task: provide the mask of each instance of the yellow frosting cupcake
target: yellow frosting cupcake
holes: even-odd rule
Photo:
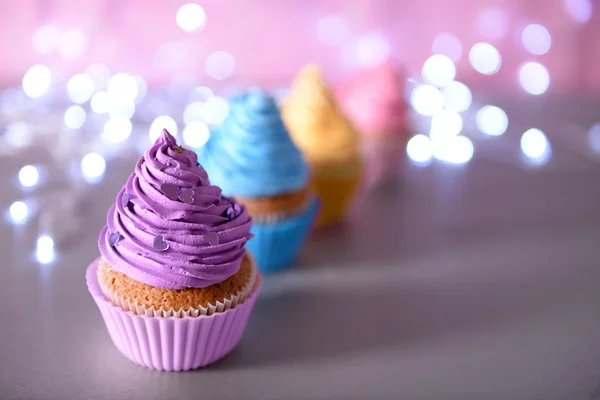
[[[294,81],[289,95],[282,104],[282,116],[292,138],[313,169],[313,183],[321,198],[322,206],[318,224],[323,225],[341,220],[359,183],[361,170],[361,161],[359,149],[359,136],[350,122],[340,111],[333,95],[325,83],[320,69],[316,66],[312,65],[303,68]]]

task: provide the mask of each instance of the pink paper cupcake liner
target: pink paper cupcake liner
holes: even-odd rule
[[[142,366],[161,371],[185,371],[202,367],[212,363],[228,354],[240,341],[260,289],[261,279],[259,275],[253,290],[243,303],[237,305],[233,308],[207,316],[177,318],[151,317],[144,315],[136,315],[112,304],[100,288],[97,276],[98,259],[87,268],[86,277],[88,288],[100,310],[111,338],[118,349],[130,360]]]

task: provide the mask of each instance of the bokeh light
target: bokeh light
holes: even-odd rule
[[[546,92],[550,83],[550,76],[548,71],[542,64],[535,62],[528,62],[521,67],[519,71],[519,81],[524,90],[533,95],[539,95]]]
[[[590,129],[588,133],[588,141],[591,148],[594,152],[599,153],[600,153],[600,123],[595,123]]]
[[[55,256],[54,251],[54,240],[48,235],[42,235],[37,239],[36,246],[36,252],[35,256],[37,261],[42,264],[48,264],[54,261]]]
[[[199,86],[193,90],[190,96],[190,101],[201,101],[201,102],[205,101],[214,96],[213,90],[208,87],[204,86]]]
[[[82,107],[78,106],[71,106],[65,111],[64,118],[64,122],[67,127],[71,129],[78,129],[82,127],[85,122],[86,118],[86,112]]]
[[[473,68],[478,72],[485,75],[492,75],[498,72],[501,67],[502,61],[500,53],[495,47],[488,43],[481,42],[474,45],[469,52],[469,61]]]
[[[80,166],[82,174],[85,180],[90,183],[94,183],[100,180],[104,173],[106,168],[106,162],[104,158],[100,154],[94,153],[88,153],[82,158]]]
[[[126,73],[117,73],[109,78],[106,91],[115,98],[123,97],[129,100],[134,100],[138,93],[138,87],[136,79],[132,76]]]
[[[216,96],[212,97],[205,102],[202,111],[203,120],[213,125],[217,125],[223,122],[223,121],[227,116],[229,112],[229,105],[227,100],[222,97]]]
[[[363,66],[371,66],[380,64],[390,56],[391,50],[390,44],[388,42],[380,33],[370,33],[359,38],[356,44],[356,58],[359,64]]]
[[[537,24],[530,24],[523,29],[522,36],[522,42],[526,50],[533,54],[538,55],[542,55],[547,53],[550,49],[552,40],[550,33],[544,26]]]
[[[441,33],[435,37],[432,47],[432,52],[435,54],[440,54],[445,55],[455,62],[461,58],[463,49],[462,45],[458,37],[450,33]]]
[[[93,95],[91,99],[90,106],[93,111],[98,114],[104,114],[109,111],[110,103],[110,98],[109,94],[105,91],[99,91]]]
[[[108,142],[113,143],[119,143],[124,141],[131,135],[132,129],[132,125],[131,121],[127,118],[123,117],[119,117],[115,118],[111,118],[105,122],[103,131],[101,135],[102,139]]]
[[[430,138],[425,135],[421,134],[417,134],[410,139],[407,144],[407,154],[410,159],[411,160],[416,163],[426,163],[431,161],[433,153],[433,145]]]
[[[194,101],[186,106],[184,110],[183,117],[184,123],[188,124],[192,122],[199,122],[204,121],[203,114],[204,103],[200,101]]]
[[[445,140],[441,140],[433,141],[433,156],[437,159],[444,162],[458,165],[466,163],[472,159],[474,152],[474,146],[470,139],[464,136],[455,136],[457,137],[452,137]]]
[[[34,138],[32,126],[26,122],[21,121],[17,121],[8,124],[4,132],[4,139],[8,145],[20,148],[26,147],[32,144]]]
[[[334,46],[342,44],[346,39],[348,35],[348,28],[345,20],[338,16],[327,16],[320,20],[317,25],[317,36],[320,41],[328,45]]]
[[[458,112],[449,110],[440,110],[434,114],[431,120],[430,136],[433,141],[440,140],[445,140],[449,138],[457,136],[462,131],[463,123],[461,116]]]
[[[28,70],[25,74],[22,81],[22,88],[26,95],[32,98],[37,98],[43,96],[49,89],[52,83],[52,74],[49,68],[44,65],[35,65]]]
[[[422,68],[422,76],[425,82],[439,87],[443,87],[449,84],[454,80],[456,73],[456,69],[454,64],[448,56],[437,54],[428,58],[425,62]]]
[[[186,32],[192,32],[197,31],[201,29],[205,26],[206,22],[206,14],[203,8],[199,4],[193,3],[188,3],[181,6],[178,10],[176,14],[176,22],[179,27]]]
[[[476,115],[476,124],[479,130],[483,133],[492,136],[500,136],[507,130],[508,124],[508,118],[506,113],[500,108],[495,106],[487,105],[479,110]]]
[[[134,115],[136,107],[134,99],[129,99],[125,97],[116,96],[109,94],[108,113],[111,118],[117,118],[121,117],[129,119]]]
[[[86,51],[87,45],[87,39],[85,35],[81,30],[77,29],[71,29],[61,33],[58,45],[58,51],[64,58],[69,59],[74,59],[82,55]]]
[[[108,80],[110,79],[111,75],[110,71],[106,65],[100,63],[96,63],[89,66],[85,71],[85,75],[89,76],[93,80],[95,90],[104,90],[107,86]]]
[[[9,208],[9,215],[10,221],[14,224],[22,224],[26,222],[28,218],[29,214],[29,209],[26,203],[22,201],[14,201]]]
[[[427,116],[432,116],[443,108],[444,104],[444,99],[442,93],[435,86],[423,84],[415,87],[411,94],[410,101],[412,108],[418,113]]]
[[[508,33],[508,18],[505,11],[499,8],[490,8],[481,12],[475,19],[475,30],[482,36],[491,40],[497,40],[502,38]]]
[[[145,97],[147,93],[148,87],[147,89],[147,84],[143,77],[142,78],[140,75],[136,75],[133,77],[137,85],[137,94],[135,97],[135,103],[140,103]]]
[[[218,80],[224,80],[228,78],[233,74],[235,67],[235,61],[232,55],[225,51],[218,51],[209,55],[205,63],[205,70],[208,75],[212,78]]]
[[[532,128],[523,133],[520,142],[520,147],[523,154],[527,157],[529,161],[535,164],[543,164],[547,162],[551,154],[551,146],[544,132],[536,128]]]
[[[33,49],[37,52],[45,55],[50,54],[55,51],[58,45],[60,36],[60,32],[57,27],[50,25],[42,25],[35,31],[33,35],[32,40]]]
[[[444,100],[444,106],[446,109],[458,112],[463,112],[467,110],[471,106],[472,100],[472,94],[469,88],[464,84],[458,81],[454,81],[442,89],[442,92]]]
[[[94,92],[94,82],[91,77],[85,74],[77,74],[70,78],[67,83],[66,87],[69,98],[75,103],[82,104],[88,101],[92,96]]]
[[[159,138],[165,128],[172,136],[177,136],[178,131],[178,127],[176,121],[171,117],[166,115],[162,115],[154,119],[149,129],[149,140],[153,143]]]
[[[583,23],[587,22],[591,19],[593,12],[593,4],[592,0],[564,0],[564,5],[565,9],[572,19],[578,22]]]
[[[182,133],[183,140],[185,144],[192,148],[198,148],[203,146],[208,140],[210,136],[210,131],[205,123],[195,121],[197,122],[192,122],[186,125]]]
[[[18,177],[20,183],[22,187],[30,188],[36,186],[39,182],[40,178],[40,174],[39,170],[36,166],[30,165],[26,165],[19,170]]]

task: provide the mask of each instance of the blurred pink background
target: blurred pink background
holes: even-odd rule
[[[267,86],[285,85],[303,64],[312,61],[322,63],[330,79],[335,79],[368,62],[371,56],[388,48],[394,58],[404,63],[410,75],[418,75],[423,63],[432,53],[432,44],[436,35],[446,32],[456,35],[462,43],[462,56],[457,62],[457,79],[494,92],[519,91],[518,67],[526,61],[538,61],[548,68],[551,78],[549,92],[560,93],[574,92],[592,94],[600,92],[600,76],[597,72],[600,64],[600,18],[597,10],[591,13],[591,0],[414,0],[209,0],[196,2],[206,11],[206,26],[197,32],[185,32],[176,23],[176,10],[187,1],[141,0],[2,0],[0,4],[0,85],[18,86],[26,69],[36,64],[44,64],[70,75],[83,71],[92,63],[103,62],[114,72],[141,74],[151,84],[167,83],[173,77],[191,76],[201,83],[214,86],[219,83],[205,73],[205,63],[211,52],[220,51],[230,52],[235,62],[234,72],[223,82],[239,85],[261,84]],[[490,42],[502,54],[502,67],[495,76],[480,75],[469,65],[468,52],[472,45],[481,41]],[[521,32],[525,26],[534,23],[547,27],[552,37],[551,49],[544,56],[527,53],[521,41]],[[44,25],[54,26],[35,40],[45,42],[47,54],[41,54],[33,48],[37,29]],[[325,34],[333,35],[332,44],[323,43]],[[328,26],[323,19],[331,16]]]

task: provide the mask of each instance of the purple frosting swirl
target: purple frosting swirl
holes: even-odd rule
[[[138,281],[152,286],[170,289],[199,288],[206,287],[223,281],[238,271],[245,252],[245,243],[250,237],[251,219],[243,205],[237,205],[234,199],[222,196],[220,188],[210,185],[207,173],[197,162],[197,157],[194,152],[177,147],[176,140],[165,130],[162,135],[137,163],[135,170],[119,193],[115,203],[108,211],[106,225],[102,230],[99,237],[100,252],[115,269]],[[178,199],[172,200],[160,190],[163,183],[176,185],[183,189],[188,188],[194,191],[193,202],[189,204]],[[169,248],[160,250],[154,248],[154,241],[160,234]],[[112,246],[109,237],[117,231],[121,237]],[[213,231],[219,240],[205,240],[204,235]],[[232,208],[239,211],[234,214],[227,212]]]

